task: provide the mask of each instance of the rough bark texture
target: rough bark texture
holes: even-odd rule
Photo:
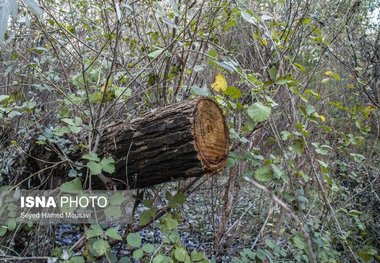
[[[144,187],[174,180],[201,176],[205,173],[215,171],[225,165],[229,147],[228,132],[221,110],[213,101],[207,98],[199,98],[194,100],[184,102],[151,111],[140,118],[134,119],[130,122],[116,122],[106,127],[101,138],[97,152],[99,157],[111,156],[115,161],[116,171],[112,174],[103,174],[113,180],[112,185],[119,189]],[[61,160],[56,151],[49,150],[43,147],[34,147],[29,156],[39,156],[27,159],[27,167],[23,178],[28,177],[32,174],[38,174],[39,182],[46,181],[49,176],[54,182],[45,187],[49,188],[58,186],[63,182],[71,179],[66,176],[70,167],[66,164],[58,165],[50,169],[45,169],[48,165]],[[93,189],[104,189],[105,185],[93,176],[92,185]],[[84,152],[77,152],[69,158],[74,161],[80,160]],[[41,159],[49,162],[40,162]],[[37,181],[35,185],[40,185]]]
[[[110,176],[125,183],[131,188],[148,186],[174,180],[201,176],[208,172],[214,171],[224,166],[228,152],[228,136],[226,124],[220,108],[212,101],[206,98],[202,98],[191,101],[187,101],[149,112],[142,117],[131,121],[131,123],[116,123],[106,128],[100,143],[100,149],[114,158],[116,162],[116,173]]]

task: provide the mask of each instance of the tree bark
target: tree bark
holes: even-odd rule
[[[115,161],[115,173],[103,175],[112,178],[118,189],[145,187],[175,180],[201,176],[206,173],[215,171],[224,166],[227,158],[229,145],[228,130],[221,110],[216,103],[207,98],[200,98],[183,102],[165,107],[152,110],[141,117],[128,122],[116,122],[106,127],[99,143],[98,157],[112,156]],[[93,180],[95,189],[104,188],[97,180]],[[83,153],[79,153],[71,160],[80,159]],[[65,169],[56,169],[55,174],[59,172],[62,179],[62,173]],[[58,158],[50,157],[56,161]]]
[[[228,152],[228,133],[224,118],[220,109],[211,99],[201,98],[191,101],[187,101],[152,111],[137,119],[132,120],[130,124],[124,123],[116,123],[106,129],[100,143],[100,147],[104,154],[108,154],[116,160],[116,172],[111,177],[124,182],[131,188],[148,186],[174,180],[201,176],[206,173],[214,171],[224,166]]]

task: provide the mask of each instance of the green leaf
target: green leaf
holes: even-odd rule
[[[286,131],[282,131],[281,134],[281,139],[284,141],[288,140],[291,136],[292,134],[290,132]]]
[[[99,162],[100,160],[100,158],[96,155],[98,154],[92,153],[87,153],[89,154],[84,154],[82,157],[82,159],[86,159],[90,161],[92,161]]]
[[[107,235],[107,236],[116,240],[122,240],[122,238],[118,232],[117,232],[116,228],[110,228],[106,230],[105,235]]]
[[[166,233],[167,233],[176,228],[178,224],[178,221],[175,219],[173,219],[171,214],[168,214],[162,218],[160,222],[161,224],[161,230]]]
[[[172,208],[179,208],[183,205],[186,200],[186,199],[185,195],[181,192],[179,192],[174,195],[174,196],[170,198],[169,202],[169,206]]]
[[[144,254],[143,250],[139,249],[137,251],[136,249],[133,253],[133,256],[131,256],[135,259],[139,259],[143,257],[144,255]]]
[[[125,256],[123,257],[121,257],[117,263],[132,263],[131,259],[129,257]]]
[[[292,146],[292,150],[299,155],[302,155],[304,151],[304,143],[302,139],[295,139],[294,141],[293,139]]]
[[[74,123],[74,119],[68,118],[64,118],[60,120],[62,121],[69,125],[76,126],[75,121]]]
[[[69,126],[69,130],[70,129],[72,133],[78,134],[81,130],[81,127],[75,126]]]
[[[366,157],[360,154],[352,153],[350,153],[350,156],[353,157],[355,162],[359,163],[363,162],[366,158]]]
[[[254,176],[257,180],[265,182],[266,181],[270,181],[273,177],[273,172],[271,168],[272,167],[267,166],[263,166],[255,171]]]
[[[250,118],[256,122],[260,122],[268,120],[269,117],[271,112],[271,108],[266,106],[260,102],[256,102],[248,108],[247,112]]]
[[[114,159],[111,157],[106,157],[108,158],[103,158],[100,163],[102,167],[102,170],[106,172],[111,174],[115,172],[115,167],[114,163],[115,163]]]
[[[9,218],[11,219],[8,219],[6,223],[7,223],[7,227],[9,231],[12,231],[16,229],[17,225],[16,220],[13,218]]]
[[[89,161],[86,166],[90,169],[90,174],[92,175],[96,175],[101,173],[102,171],[103,166],[99,163],[93,161]]]
[[[299,249],[304,249],[306,245],[305,244],[304,240],[303,239],[300,235],[298,235],[298,234],[293,237],[293,242],[295,246]]]
[[[70,258],[69,262],[72,263],[85,263],[85,259],[81,256],[74,256]]]
[[[298,69],[303,72],[306,70],[304,66],[298,63],[296,63],[292,64]]]
[[[192,93],[196,94],[194,95],[204,96],[206,97],[211,95],[211,94],[208,88],[206,87],[200,87],[196,85],[193,85],[191,88]]]
[[[114,192],[111,197],[110,200],[110,205],[119,206],[127,199],[123,196],[123,194],[119,192]]]
[[[156,209],[154,208],[150,208],[150,209],[143,211],[140,216],[140,225],[143,226],[149,223],[150,223],[150,221],[154,218],[156,211]]]
[[[208,56],[213,58],[216,59],[218,58],[218,53],[215,49],[211,49],[210,51],[209,49]]]
[[[160,254],[156,255],[153,259],[153,263],[160,263],[164,262],[164,256]]]
[[[311,24],[312,19],[308,17],[304,17],[301,19],[301,23],[305,25],[309,24],[310,22]]]
[[[181,262],[184,262],[185,260],[188,255],[188,254],[185,248],[181,247],[177,247],[174,252],[174,255],[177,260]]]
[[[248,22],[252,24],[256,25],[256,19],[250,14],[244,10],[242,10],[241,13],[242,18]]]
[[[95,237],[97,237],[103,235],[103,229],[99,226],[101,225],[91,225],[91,226],[86,232],[86,238],[89,239]]]
[[[143,244],[142,250],[147,253],[152,253],[156,250],[155,249],[154,245],[150,244],[145,244],[144,246]]]
[[[96,253],[100,256],[106,254],[107,252],[110,248],[110,246],[108,242],[104,240],[100,239],[96,241],[95,241],[92,246]]]
[[[69,193],[74,193],[83,190],[81,182],[79,178],[75,178],[74,180],[67,182],[63,183],[60,187],[62,192]]]
[[[194,261],[199,261],[203,259],[206,259],[207,258],[204,252],[199,252],[193,251],[191,254],[191,260]]]
[[[108,219],[113,219],[111,218],[115,219],[120,218],[122,214],[121,207],[119,206],[109,206],[111,207],[107,207],[104,211],[105,214]]]
[[[132,246],[133,247],[140,247],[141,245],[141,237],[139,233],[129,233],[127,237],[127,241],[128,245]]]
[[[240,89],[239,89],[236,87],[232,86],[228,86],[226,90],[224,91],[224,95],[225,94],[232,98],[233,99],[237,99],[241,97],[241,93]]]
[[[4,236],[6,234],[7,230],[7,228],[3,226],[0,226],[0,237]]]
[[[158,49],[148,54],[148,57],[153,58],[155,58],[159,56],[164,50],[165,49]]]
[[[269,76],[272,81],[277,79],[278,70],[277,67],[273,66],[268,70]],[[285,83],[287,82],[283,83],[283,84],[287,84]],[[282,83],[278,83],[276,84],[280,84]]]
[[[11,96],[7,95],[0,95],[0,103],[5,100],[6,100]]]

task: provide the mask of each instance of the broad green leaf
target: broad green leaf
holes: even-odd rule
[[[122,240],[122,238],[115,228],[112,227],[112,228],[107,229],[105,233],[105,235],[106,235],[111,238],[118,240]]]
[[[155,58],[159,56],[164,50],[165,49],[158,49],[148,54],[148,57],[153,58]]]
[[[366,158],[366,157],[360,154],[352,153],[350,153],[350,156],[353,157],[355,162],[359,163],[363,162]]]
[[[111,206],[107,207],[104,211],[105,214],[108,219],[115,219],[120,218],[122,214],[121,207],[119,206]]]
[[[304,66],[303,65],[298,63],[294,63],[293,65],[298,69],[303,72],[306,70]]]
[[[86,166],[90,169],[90,174],[93,175],[97,175],[101,173],[102,172],[102,168],[103,168],[101,164],[93,161],[89,161]]]
[[[14,231],[16,229],[17,225],[15,218],[12,218],[8,219],[6,223],[7,225],[8,230],[10,231]]]
[[[225,94],[232,98],[233,99],[237,99],[241,97],[241,93],[240,89],[239,89],[236,87],[232,86],[228,86],[226,90],[224,91],[224,95]]]
[[[129,257],[125,256],[123,257],[122,257],[116,262],[119,263],[132,263],[131,259]]]
[[[156,250],[155,249],[154,245],[150,244],[145,244],[144,246],[143,244],[142,250],[147,253],[152,253]]]
[[[161,222],[161,226],[160,226],[162,231],[166,233],[167,233],[176,228],[178,224],[178,221],[172,218],[171,215],[172,214],[167,214],[166,216],[162,218],[160,222]]]
[[[263,166],[255,171],[254,176],[257,180],[265,182],[266,181],[270,181],[273,177],[273,172],[270,166]]]
[[[119,206],[127,199],[119,192],[114,192],[116,193],[113,193],[109,201],[110,201],[110,205]]]
[[[142,226],[147,224],[151,222],[150,221],[154,218],[156,211],[156,209],[154,208],[150,208],[150,209],[143,211],[140,216],[140,225],[142,225]]]
[[[208,88],[206,87],[200,87],[196,85],[193,85],[191,88],[192,93],[193,93],[200,96],[204,96],[206,97],[211,95],[211,94]]]
[[[268,71],[270,79],[273,80],[277,79],[278,69],[277,67],[273,66],[268,70]],[[285,81],[284,85],[286,83]],[[277,83],[280,84],[282,83]]]
[[[250,14],[244,10],[242,10],[241,13],[242,18],[248,22],[252,24],[256,25],[256,19]]]
[[[102,170],[106,172],[111,174],[115,172],[115,167],[114,163],[115,163],[114,159],[111,157],[106,157],[108,158],[103,158],[100,163],[102,167]]]
[[[0,103],[5,100],[11,97],[8,95],[0,95]],[[1,16],[1,12],[0,14]]]
[[[133,256],[131,256],[135,259],[139,259],[143,257],[144,255],[144,251],[142,249],[138,249],[133,252]]]
[[[171,198],[170,198],[169,202],[169,206],[172,208],[178,208],[182,206],[186,200],[186,196],[183,193],[179,192],[178,192]]]
[[[7,228],[3,226],[0,226],[0,237],[4,236],[6,234],[7,230]]]
[[[85,259],[81,256],[74,256],[70,258],[69,262],[72,263],[85,263]]]
[[[304,17],[301,19],[301,23],[305,25],[309,24],[310,22],[311,24],[312,19],[308,17]]]
[[[100,239],[96,241],[95,241],[92,246],[96,253],[100,256],[106,254],[107,252],[110,248],[110,246],[108,242],[104,240]]]
[[[69,130],[70,129],[72,133],[78,134],[81,130],[81,127],[75,126],[69,126]]]
[[[74,193],[83,190],[81,182],[79,178],[75,178],[74,180],[67,182],[63,183],[60,187],[62,192],[69,193]]]
[[[74,119],[68,118],[64,118],[60,120],[62,121],[69,125],[76,126],[75,121],[74,123]]]
[[[267,106],[266,106],[260,102],[256,102],[248,108],[247,112],[250,118],[256,122],[260,122],[268,120],[269,117],[271,112],[271,108]]]
[[[100,158],[96,155],[98,154],[92,153],[87,153],[89,154],[84,154],[82,157],[82,159],[86,159],[90,161],[92,161],[99,162],[100,160]]]
[[[284,141],[288,140],[291,136],[292,134],[290,132],[286,131],[282,131],[281,134],[281,139]]]
[[[174,252],[174,255],[177,260],[181,262],[184,262],[185,260],[188,255],[188,254],[185,248],[181,247],[177,247]]]
[[[305,243],[303,239],[300,235],[299,236],[298,234],[293,237],[293,242],[295,246],[299,249],[304,249],[305,247]]]
[[[203,259],[206,259],[207,258],[204,252],[199,252],[193,251],[191,254],[191,260],[194,261],[199,261]]]
[[[153,259],[153,263],[160,263],[164,262],[164,256],[160,254],[156,255]]]
[[[293,151],[299,155],[302,155],[304,151],[304,143],[302,139],[294,139],[292,143],[292,147],[291,147]]]
[[[95,237],[97,237],[103,235],[103,229],[99,226],[101,225],[91,225],[91,226],[86,232],[86,238],[89,239]]]
[[[127,236],[127,241],[128,245],[132,246],[133,247],[140,247],[141,245],[141,241],[142,241],[141,237],[139,233],[129,233]]]

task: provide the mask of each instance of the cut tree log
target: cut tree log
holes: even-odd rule
[[[228,155],[229,143],[228,131],[222,111],[215,102],[208,98],[203,97],[193,100],[187,101],[150,111],[141,117],[134,119],[129,122],[116,122],[106,127],[99,143],[98,157],[112,156],[115,161],[115,174],[103,174],[112,179],[117,189],[138,188],[159,184],[165,182],[193,177],[199,177],[207,173],[216,171],[224,166]],[[67,168],[55,168],[54,174],[59,173],[62,179],[62,173],[67,173]],[[78,153],[70,157],[73,161],[80,160],[83,153]],[[94,180],[93,189],[105,188]],[[50,157],[49,160],[60,160],[56,157]]]
[[[103,153],[112,156],[116,162],[116,172],[111,177],[124,182],[131,188],[148,186],[179,179],[185,179],[191,177],[200,177],[206,173],[215,171],[224,166],[227,159],[229,144],[228,130],[221,110],[216,103],[207,98],[201,98],[190,101],[186,101],[152,111],[137,119],[133,119],[130,123],[116,123],[106,128],[99,145]]]

